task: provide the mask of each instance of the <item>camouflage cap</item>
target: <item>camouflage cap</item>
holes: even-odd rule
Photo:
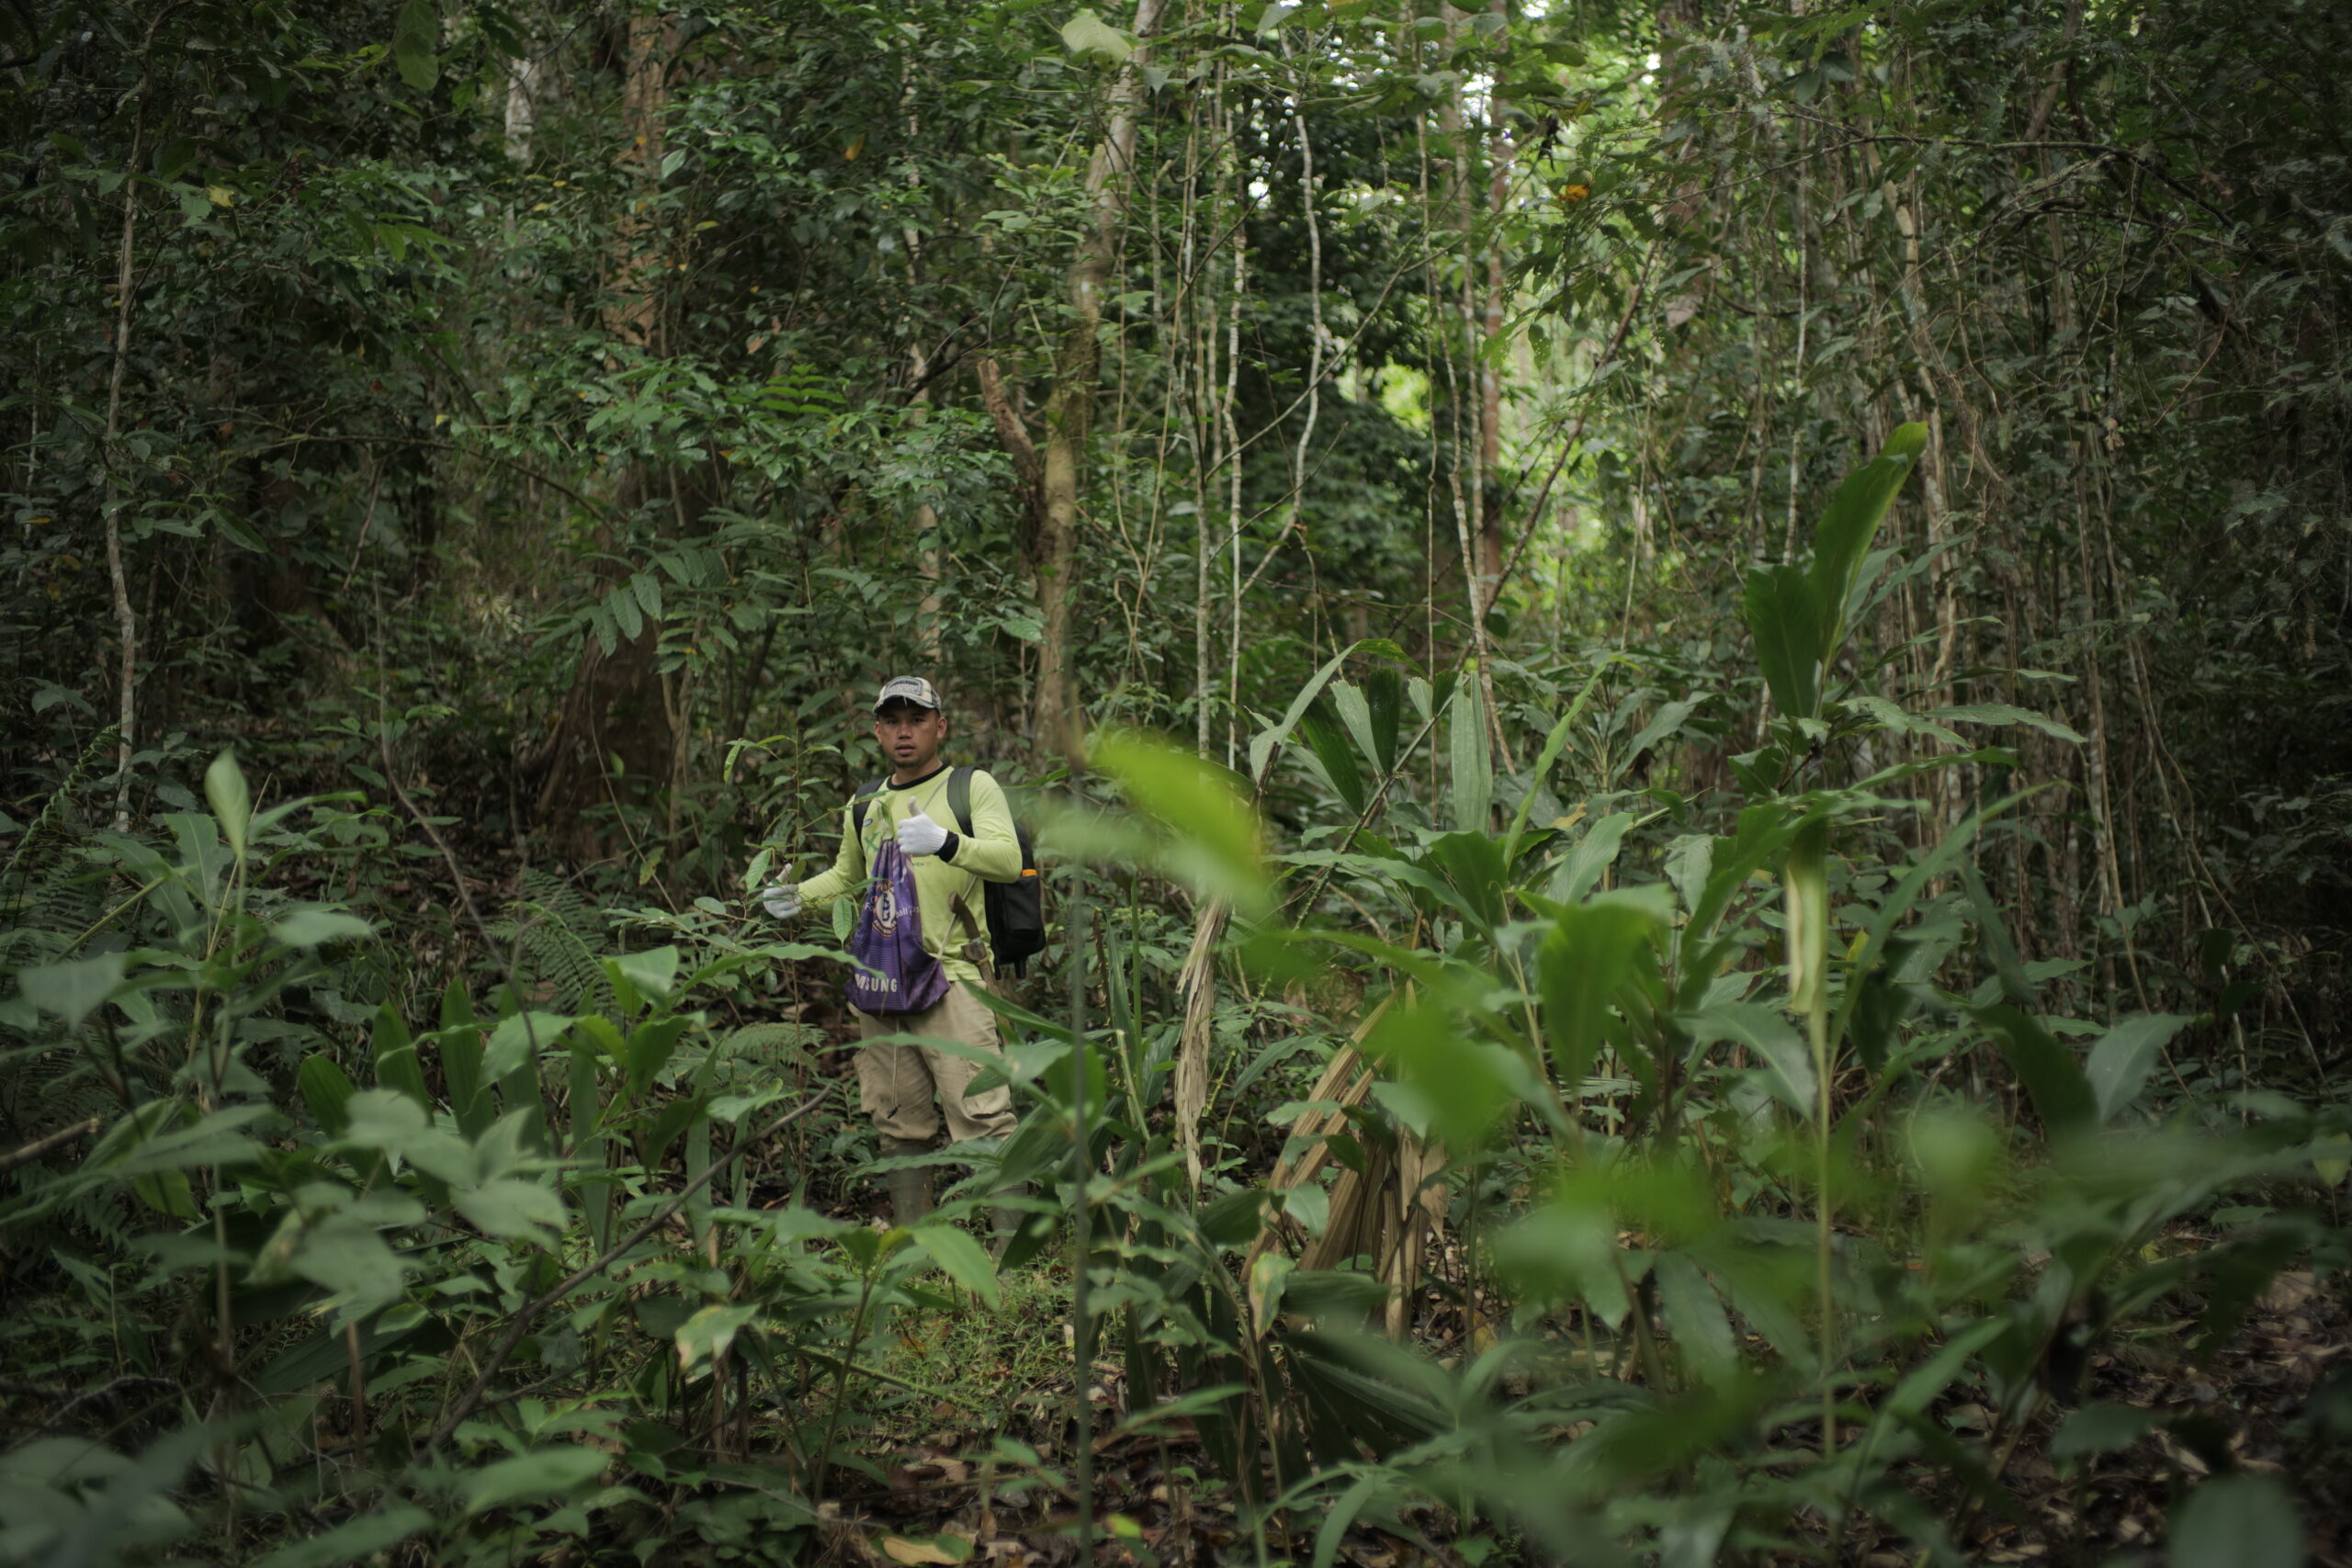
[[[878,713],[892,701],[905,701],[918,707],[939,710],[943,705],[935,688],[930,681],[922,676],[901,676],[890,678],[880,687],[873,705],[873,711]]]

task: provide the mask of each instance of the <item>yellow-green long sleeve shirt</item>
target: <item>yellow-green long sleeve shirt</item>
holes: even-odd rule
[[[871,797],[862,833],[855,823],[854,803],[843,808],[842,840],[833,866],[797,886],[804,904],[812,908],[865,893],[876,850],[895,836],[898,823],[920,810],[949,831],[950,840],[940,854],[911,857],[924,945],[956,978],[976,985],[983,981],[981,971],[962,951],[971,938],[953,907],[960,895],[982,942],[989,939],[981,882],[1013,883],[1022,874],[1022,855],[1008,802],[999,784],[985,771],[975,770],[970,779],[970,833],[965,833],[946,802],[951,768],[945,766],[910,785],[887,784]]]

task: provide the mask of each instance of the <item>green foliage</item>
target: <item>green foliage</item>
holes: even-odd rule
[[[989,2],[578,16],[531,7],[27,5],[0,11],[12,124],[0,253],[9,734],[0,745],[0,1289],[22,1427],[0,1440],[0,1558],[808,1560],[919,1380],[902,1326],[929,1320],[1058,1366],[1059,1340],[1009,1321],[1072,1303],[1125,1371],[1112,1433],[1182,1445],[1260,1554],[1336,1562],[1368,1524],[1462,1557],[1699,1562],[1868,1551],[1966,1562],[2025,1450],[2084,1474],[2159,1431],[2211,1472],[2176,1500],[2175,1561],[2296,1562],[2296,1498],[2190,1417],[2101,1401],[2092,1351],[2153,1324],[2213,1365],[2282,1269],[2337,1289],[2348,1126],[2333,1083],[2347,918],[2345,118],[2340,7],[1759,12],[1168,6],[1158,26]],[[1031,990],[998,999],[1023,1127],[1000,1148],[944,1151],[949,1204],[912,1231],[851,1218],[870,1137],[835,1098],[831,948],[775,940],[756,894],[831,852],[846,793],[879,773],[854,693],[917,667],[948,690],[957,757],[1072,797],[1045,810],[1066,924]],[[1092,766],[1065,777],[1036,678],[1073,671]],[[1079,1488],[1039,1447],[995,1446],[986,1462],[1039,1497]],[[1043,549],[1047,475],[1073,486],[1073,579]],[[1022,1218],[1001,1259],[966,1228],[988,1206]]]

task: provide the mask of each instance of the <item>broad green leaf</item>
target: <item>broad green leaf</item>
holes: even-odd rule
[[[1380,768],[1385,773],[1399,766],[1398,749],[1403,737],[1402,727],[1406,705],[1406,682],[1402,672],[1383,665],[1365,673],[1363,687]]]
[[[1756,645],[1758,664],[1778,711],[1792,718],[1818,716],[1820,670],[1824,653],[1823,612],[1816,588],[1802,569],[1786,563],[1749,571],[1744,603],[1745,615]]]
[[[2096,1098],[2099,1121],[2104,1123],[2136,1099],[2162,1048],[2192,1021],[2182,1015],[2151,1014],[2124,1019],[2113,1025],[2093,1048],[2085,1072]]]
[[[369,1033],[377,1085],[401,1092],[409,1098],[430,1122],[431,1102],[406,1025],[388,1002],[379,1009]]]
[[[2312,1168],[2325,1188],[2332,1189],[2341,1184],[2352,1170],[2352,1136],[2338,1135],[2315,1141],[2311,1149]]]
[[[675,1050],[678,1040],[694,1021],[691,1017],[673,1015],[650,1019],[632,1032],[623,1045],[623,1060],[631,1096],[641,1095],[652,1084]]]
[[[88,1438],[51,1437],[34,1438],[0,1453],[0,1477],[45,1486],[92,1483],[121,1475],[132,1467],[130,1459]]]
[[[1284,1309],[1316,1318],[1331,1317],[1362,1321],[1372,1313],[1381,1310],[1392,1297],[1389,1285],[1376,1275],[1352,1271],[1294,1269],[1283,1284]]]
[[[2079,745],[2087,743],[2086,737],[2062,722],[2020,707],[2000,703],[1981,703],[1930,710],[1924,717],[1934,720],[1984,724],[1996,727],[2025,726],[2059,739]]]
[[[1381,1064],[1394,1082],[1386,1087],[1402,1096],[1383,1095],[1384,1101],[1409,1122],[1429,1130],[1447,1147],[1460,1151],[1475,1146],[1492,1128],[1507,1104],[1528,1094],[1541,1095],[1523,1059],[1492,1043],[1464,1037],[1446,1010],[1420,997],[1387,1008],[1366,1040],[1363,1052]]]
[[[1548,896],[1557,903],[1575,903],[1583,899],[1619,856],[1624,836],[1635,821],[1631,813],[1614,813],[1593,825],[1577,846],[1555,871],[1548,887]]]
[[[1690,1033],[1694,1049],[1725,1039],[1747,1047],[1761,1058],[1766,1069],[1763,1080],[1775,1097],[1808,1121],[1816,1113],[1817,1083],[1808,1045],[1797,1030],[1776,1010],[1755,1002],[1723,1003],[1679,1017],[1679,1021]]]
[[[1197,1218],[1203,1235],[1216,1247],[1238,1247],[1255,1239],[1262,1226],[1262,1219],[1267,1204],[1267,1194],[1261,1187],[1241,1188],[1219,1197],[1199,1211]]]
[[[1572,1095],[1581,1088],[1600,1043],[1607,1011],[1622,986],[1633,977],[1633,957],[1663,919],[1655,895],[1638,890],[1623,890],[1561,910],[1540,949],[1539,976],[1546,1035],[1564,1090]]]
[[[380,1088],[356,1092],[346,1103],[347,1124],[339,1141],[345,1146],[369,1148],[400,1156],[431,1176],[458,1186],[472,1182],[478,1168],[473,1147],[447,1130],[432,1126],[421,1103],[400,1089]]]
[[[1329,1190],[1317,1183],[1305,1182],[1282,1190],[1279,1194],[1283,1214],[1301,1225],[1309,1236],[1319,1237],[1328,1230],[1329,1217]]]
[[[559,1043],[576,1021],[573,1016],[534,1011],[514,1013],[501,1021],[492,1033],[485,1050],[482,1071],[493,1080],[503,1080],[521,1068],[536,1066],[536,1053],[547,1051]]]
[[[274,1113],[268,1105],[245,1104],[217,1111],[191,1123],[158,1133],[129,1146],[129,1152],[118,1157],[94,1150],[90,1162],[126,1175],[184,1171],[204,1166],[237,1166],[252,1163],[264,1154],[262,1146],[237,1132],[243,1126]],[[127,1118],[123,1127],[136,1136],[132,1119]],[[109,1149],[112,1135],[101,1148]]]
[[[707,1304],[695,1312],[676,1328],[673,1336],[681,1371],[691,1371],[696,1364],[723,1356],[742,1326],[756,1321],[762,1309],[755,1303]]]
[[[1321,773],[1323,778],[1351,814],[1361,817],[1369,801],[1369,788],[1358,765],[1356,750],[1340,724],[1318,705],[1301,717],[1296,732]]]
[[[2147,1408],[2107,1403],[2092,1403],[2070,1413],[2051,1439],[2049,1453],[2052,1460],[2064,1461],[2116,1451],[2128,1447],[2165,1423],[2164,1413]]]
[[[54,964],[19,971],[18,979],[25,998],[41,1010],[62,1016],[70,1027],[76,1027],[121,983],[125,973],[125,955],[118,951],[89,959]]]
[[[445,1085],[452,1112],[462,1134],[469,1138],[477,1137],[495,1121],[495,1110],[488,1094],[483,1071],[483,1038],[480,1030],[466,1022],[446,1026],[435,1036]]]
[[[194,160],[198,152],[197,144],[187,136],[175,134],[166,139],[155,154],[153,168],[155,178],[160,181],[169,182],[177,178]]]
[[[1134,52],[1134,41],[1125,34],[1107,24],[1093,10],[1081,10],[1061,28],[1060,34],[1066,47],[1071,53],[1098,55],[1114,62],[1125,62]]]
[[[1000,1304],[1001,1297],[996,1269],[978,1242],[966,1232],[952,1225],[936,1224],[915,1227],[914,1238],[951,1278],[992,1308]]]
[[[1975,1016],[2000,1037],[2012,1067],[2031,1100],[2048,1137],[2053,1142],[2095,1130],[2099,1121],[2098,1100],[2070,1050],[2055,1039],[2037,1020],[2003,1002],[1974,1009]]]
[[[2173,1515],[2167,1556],[2171,1568],[2301,1568],[2306,1560],[2303,1526],[2293,1497],[2278,1477],[2257,1472],[2236,1472],[2207,1480]]]
[[[1710,858],[1707,880],[1698,899],[1691,907],[1688,931],[1702,937],[1710,933],[1741,887],[1777,861],[1797,824],[1789,803],[1775,800],[1760,802],[1741,809],[1733,835],[1719,839]]]
[[[1706,834],[1678,835],[1667,847],[1663,867],[1668,880],[1686,909],[1695,906],[1703,893],[1712,867],[1715,839]]]
[[[298,1071],[298,1087],[313,1116],[329,1137],[340,1137],[349,1126],[348,1105],[357,1088],[338,1063],[327,1055],[315,1054],[304,1059]]]
[[[1492,758],[1481,699],[1481,684],[1474,669],[1465,671],[1458,684],[1447,716],[1452,794],[1452,822],[1457,830],[1482,833],[1488,831],[1493,788]]]
[[[1245,1289],[1257,1337],[1263,1339],[1275,1325],[1280,1314],[1282,1298],[1288,1276],[1295,1269],[1295,1260],[1278,1249],[1259,1255],[1250,1263]]]
[[[271,937],[285,946],[308,949],[332,942],[369,940],[375,935],[373,924],[358,916],[313,905],[301,905],[290,909],[269,929]]]
[[[1249,781],[1253,789],[1262,788],[1268,764],[1276,747],[1287,739],[1349,658],[1361,651],[1403,660],[1403,650],[1385,638],[1365,638],[1351,644],[1321,666],[1295,696],[1281,720],[1253,735],[1249,750]],[[1378,675],[1388,673],[1381,671],[1371,681],[1376,697],[1379,692]]]
[[[429,91],[438,80],[439,67],[436,51],[440,38],[440,20],[434,0],[404,0],[396,15],[391,51],[400,74],[408,85],[419,91]]]
[[[1957,865],[1962,885],[1968,891],[1976,917],[1976,929],[1991,959],[2005,998],[2013,1005],[2026,1010],[2035,1005],[2036,993],[2009,933],[2006,909],[1995,899],[1973,860],[1962,859]]]
[[[642,635],[644,625],[639,604],[625,584],[609,589],[605,600],[605,604],[624,639],[634,642]]]
[[[1264,908],[1271,896],[1262,861],[1262,832],[1242,782],[1230,771],[1138,731],[1114,730],[1094,741],[1091,761],[1098,770],[1117,782],[1130,804],[1170,833],[1168,869],[1208,893],[1227,897],[1245,914]]]
[[[379,1513],[367,1515],[311,1537],[284,1545],[252,1561],[247,1568],[337,1568],[371,1560],[376,1554],[430,1528],[433,1517],[422,1508],[399,1503]]]
[[[456,1196],[456,1207],[485,1233],[502,1238],[549,1242],[565,1224],[565,1210],[561,1199],[553,1190],[530,1181],[511,1178],[498,1178]]]
[[[674,984],[680,962],[679,951],[673,944],[663,947],[612,956],[605,960],[605,966],[644,997],[658,1001],[667,998]]]
[[[1883,1403],[1883,1410],[1888,1416],[1915,1415],[1924,1411],[1965,1368],[1972,1358],[2007,1331],[2010,1324],[2004,1317],[1980,1319],[1950,1337],[1932,1354],[1911,1368]]]
[[[574,1446],[542,1450],[496,1461],[467,1477],[463,1484],[468,1515],[571,1490],[596,1478],[605,1468],[608,1457],[598,1450]]]
[[[1964,748],[1968,744],[1964,739],[1939,723],[1909,713],[1889,699],[1870,694],[1849,696],[1844,702],[1850,710],[1864,714],[1883,728],[1899,734],[1923,735],[1945,743]]]
[[[1911,423],[1897,426],[1876,458],[1849,475],[1834,495],[1815,532],[1812,582],[1822,616],[1818,650],[1824,660],[1834,657],[1844,638],[1849,601],[1859,585],[1857,578],[1880,524],[1924,449],[1928,433],[1924,423]]]
[[[1618,776],[1650,747],[1678,732],[1699,705],[1696,700],[1682,700],[1664,704],[1650,721],[1636,736],[1617,761]]]
[[[345,1139],[364,1146],[396,1150],[403,1140],[430,1129],[430,1121],[424,1108],[410,1097],[392,1089],[382,1088],[356,1092],[344,1102]]]
[[[1697,1265],[1679,1252],[1662,1252],[1653,1256],[1652,1277],[1658,1286],[1659,1302],[1675,1339],[1701,1381],[1713,1383],[1730,1375],[1736,1364],[1736,1339],[1720,1299]]]
[[[1431,841],[1422,854],[1425,866],[1437,872],[1459,897],[1449,901],[1488,933],[1505,919],[1510,887],[1500,842],[1485,831],[1468,830],[1444,834]]]
[[[205,778],[205,790],[216,820],[232,855],[241,859],[247,849],[247,835],[253,812],[249,787],[231,751],[224,750],[209,764]]]
[[[339,1296],[346,1319],[360,1317],[399,1300],[403,1289],[402,1264],[371,1223],[355,1214],[338,1213],[304,1231],[289,1262],[293,1271]]]
[[[231,859],[223,846],[218,819],[205,813],[187,811],[167,813],[161,818],[173,833],[180,865],[195,873],[196,892],[208,907],[218,903],[225,885],[225,874]],[[171,888],[158,889],[159,897],[170,894]]]
[[[1384,752],[1375,731],[1372,709],[1363,689],[1349,682],[1336,681],[1330,688],[1334,708],[1350,737],[1353,739],[1367,765],[1376,773],[1385,771]],[[1393,749],[1393,733],[1389,742]]]

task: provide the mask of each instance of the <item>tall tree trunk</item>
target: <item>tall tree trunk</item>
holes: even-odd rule
[[[1080,710],[1070,635],[1070,615],[1078,567],[1079,491],[1098,389],[1102,295],[1110,278],[1120,224],[1131,196],[1141,74],[1164,9],[1164,0],[1137,0],[1132,29],[1136,48],[1117,72],[1108,97],[1103,136],[1091,158],[1085,182],[1088,213],[1065,283],[1073,318],[1063,334],[1046,411],[1046,445],[1043,457],[1041,527],[1036,560],[1036,589],[1045,622],[1035,741],[1041,750],[1058,749],[1076,764],[1081,752]]]
[[[614,298],[605,315],[608,331],[616,337],[641,347],[652,347],[658,323],[659,291],[655,281],[662,272],[659,228],[652,218],[664,154],[663,112],[667,102],[667,72],[676,39],[674,24],[658,17],[632,16],[626,25],[622,128],[630,140],[621,157],[637,187],[618,227]]]
[[[661,626],[649,616],[639,636],[620,641],[608,655],[594,637],[584,637],[579,668],[544,740],[520,766],[524,781],[535,784],[535,815],[582,857],[625,850],[642,865],[652,863],[622,814],[613,819],[623,844],[597,843],[584,814],[599,805],[647,804],[657,789],[673,795],[663,821],[676,822],[676,795],[690,760],[683,751],[692,685],[674,683],[656,670]],[[616,228],[610,257],[611,285],[601,320],[616,348],[657,351],[662,346],[662,234],[655,211],[663,155],[668,73],[678,40],[674,21],[657,16],[632,16],[624,31],[622,144],[616,161],[630,191]],[[681,533],[690,523],[685,491],[676,472],[633,460],[616,467],[608,492],[605,549],[625,547],[611,522],[664,498]]]

